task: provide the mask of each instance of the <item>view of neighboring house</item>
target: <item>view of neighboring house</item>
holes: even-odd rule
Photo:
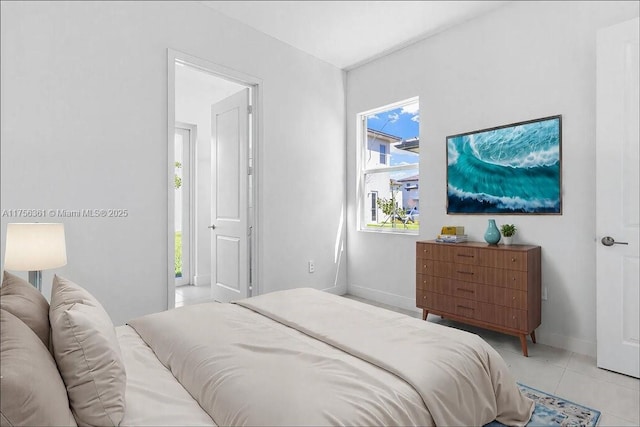
[[[397,180],[398,184],[402,184],[402,207],[408,212],[411,210],[415,211],[419,211],[419,175],[414,175],[409,177],[402,179]]]
[[[390,220],[378,206],[378,199],[389,199],[394,197],[399,211],[405,212],[415,208],[416,213],[419,208],[419,174],[400,179],[393,178],[394,173],[390,171],[373,173],[366,176],[365,186],[367,193],[365,220],[367,224],[388,222]],[[366,169],[390,168],[391,164],[392,149],[397,152],[398,149],[415,153],[419,152],[419,137],[404,140],[397,136],[367,128],[367,149],[365,155]]]
[[[402,189],[402,205],[405,209],[407,211],[413,210],[413,212],[419,212],[419,175],[415,175],[398,180],[398,182],[403,184]],[[419,145],[420,141],[418,136],[413,138],[403,140],[400,144],[396,144],[395,148],[419,154]]]
[[[365,155],[365,169],[385,168],[390,166],[391,160],[391,146],[402,141],[402,138],[389,134],[368,128],[367,131],[367,149]],[[379,223],[385,221],[384,215],[378,206],[377,202],[379,198],[388,199],[391,197],[391,189],[390,185],[391,173],[376,173],[367,175],[365,184],[367,191],[367,200],[365,208],[365,219],[366,223]],[[396,196],[396,198],[400,204],[401,200]]]

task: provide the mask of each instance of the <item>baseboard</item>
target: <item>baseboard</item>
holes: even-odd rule
[[[550,333],[543,330],[537,330],[536,333],[537,341],[542,344],[548,345],[552,347],[564,349],[573,352],[594,357],[596,357],[596,343],[591,341],[565,336],[557,333]]]
[[[210,285],[211,280],[210,279],[210,275],[196,275],[198,276],[194,276],[194,285],[197,286],[206,286]]]
[[[416,307],[415,298],[410,298],[378,290],[351,284],[347,288],[347,293],[358,297],[404,309],[421,313],[423,311]]]

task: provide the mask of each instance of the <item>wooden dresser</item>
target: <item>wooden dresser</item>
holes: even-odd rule
[[[521,245],[497,246],[479,242],[459,243],[440,243],[433,241],[418,241],[416,249],[416,306],[423,309],[423,320],[426,320],[428,313],[436,314],[449,319],[512,335],[519,336],[524,356],[528,356],[527,345],[527,334],[535,344],[535,330],[541,323],[541,248],[537,246]]]

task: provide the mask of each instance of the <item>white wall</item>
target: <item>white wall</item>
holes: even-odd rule
[[[263,80],[262,132],[259,149],[259,284],[261,292],[302,286],[345,291],[346,272],[336,261],[336,241],[345,237],[339,232],[344,205],[345,157],[345,115],[343,71],[237,23],[197,2],[1,2],[1,209],[39,208],[46,209],[116,208],[129,209],[127,218],[45,218],[65,223],[69,264],[54,271],[88,288],[103,304],[117,325],[137,316],[167,308],[167,48],[178,50]],[[30,218],[2,217],[0,238],[4,247],[7,222],[28,222]],[[53,271],[45,271],[43,292],[48,297]],[[306,273],[308,259],[315,260],[316,273]],[[289,194],[300,194],[296,201],[288,199]]]
[[[499,223],[514,223],[519,227],[518,242],[542,246],[543,286],[548,287],[548,299],[542,305],[542,325],[536,333],[540,342],[588,354],[595,354],[595,111],[596,29],[638,16],[638,2],[570,2],[514,2],[486,15],[351,71],[347,74],[348,254],[348,287],[349,293],[408,308],[415,308],[415,240],[433,239],[442,225],[464,225],[471,239],[482,241],[488,216],[446,216],[446,136],[459,133],[558,114],[563,114],[562,168],[563,212],[562,216],[494,216]],[[421,220],[420,237],[356,232],[356,139],[355,118],[357,113],[414,96],[420,96],[421,140]]]
[[[209,285],[211,269],[211,246],[210,241],[211,231],[208,227],[211,221],[211,106],[216,103],[239,91],[244,89],[244,86],[214,76],[187,66],[177,65],[175,79],[175,109],[176,121],[197,125],[195,191],[195,217],[194,232],[196,239],[195,245],[196,249],[195,270],[190,274],[195,275],[195,285]]]

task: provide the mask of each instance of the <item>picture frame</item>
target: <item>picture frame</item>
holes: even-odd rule
[[[447,214],[489,214],[562,215],[562,115],[556,115],[490,128],[447,136]]]

